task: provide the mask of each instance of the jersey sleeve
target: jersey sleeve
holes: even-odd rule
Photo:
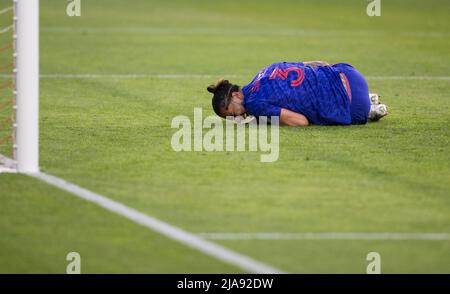
[[[248,113],[257,117],[264,116],[268,117],[269,118],[272,116],[277,116],[279,117],[281,113],[281,107],[276,106],[272,105],[265,101],[253,101],[251,102],[246,104],[246,108]]]

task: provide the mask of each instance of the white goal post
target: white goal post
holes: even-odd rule
[[[14,13],[12,26],[13,32],[13,79],[15,102],[13,107],[15,111],[15,121],[13,127],[13,155],[12,159],[0,156],[4,165],[11,169],[21,173],[34,173],[39,172],[39,121],[38,117],[39,109],[39,0],[13,0],[13,9]]]
[[[14,36],[16,65],[15,69],[16,87],[16,134],[15,151],[18,172],[31,173],[39,171],[39,121],[38,117],[39,111],[39,0],[14,0],[15,10],[14,22],[15,30]]]

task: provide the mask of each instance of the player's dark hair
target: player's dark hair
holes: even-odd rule
[[[236,85],[231,84],[228,80],[219,80],[215,85],[211,85],[207,87],[208,92],[213,93],[212,104],[213,109],[217,115],[221,117],[225,117],[224,112],[228,107],[231,102],[232,92],[238,92],[240,87]]]

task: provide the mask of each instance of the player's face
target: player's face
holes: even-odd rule
[[[246,110],[242,104],[242,100],[240,100],[232,98],[232,99],[227,109],[227,116],[236,116],[244,114],[246,111]]]
[[[228,116],[238,116],[243,114],[247,111],[243,105],[244,96],[242,92],[243,91],[232,92],[231,100],[229,104],[229,105],[225,111],[225,115]]]

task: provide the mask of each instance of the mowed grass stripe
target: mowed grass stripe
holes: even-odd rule
[[[217,240],[379,240],[377,241],[386,240],[415,240],[438,241],[446,241],[450,240],[450,233],[412,233],[390,232],[372,233],[350,232],[318,232],[296,233],[272,232],[257,232],[243,233],[235,232],[237,233],[225,232],[212,232],[208,233],[199,233],[198,235],[208,239]]]
[[[228,249],[220,245],[208,241],[202,238],[162,221],[138,211],[119,202],[110,199],[102,195],[93,192],[59,178],[40,172],[28,174],[31,176],[70,193],[90,202],[94,203],[110,211],[120,215],[134,222],[190,247],[226,263],[236,266],[252,273],[269,274],[284,273],[280,270]]]
[[[393,31],[389,32],[373,30],[308,30],[300,29],[296,30],[288,29],[283,30],[259,29],[232,29],[196,27],[192,28],[148,27],[43,27],[40,32],[47,33],[79,33],[102,34],[122,34],[126,33],[143,34],[175,34],[190,35],[203,34],[214,35],[218,34],[235,35],[270,35],[282,37],[285,36],[311,36],[316,37],[345,36],[389,36],[391,35],[409,37],[431,37],[446,38],[450,37],[450,33],[443,31]]]

